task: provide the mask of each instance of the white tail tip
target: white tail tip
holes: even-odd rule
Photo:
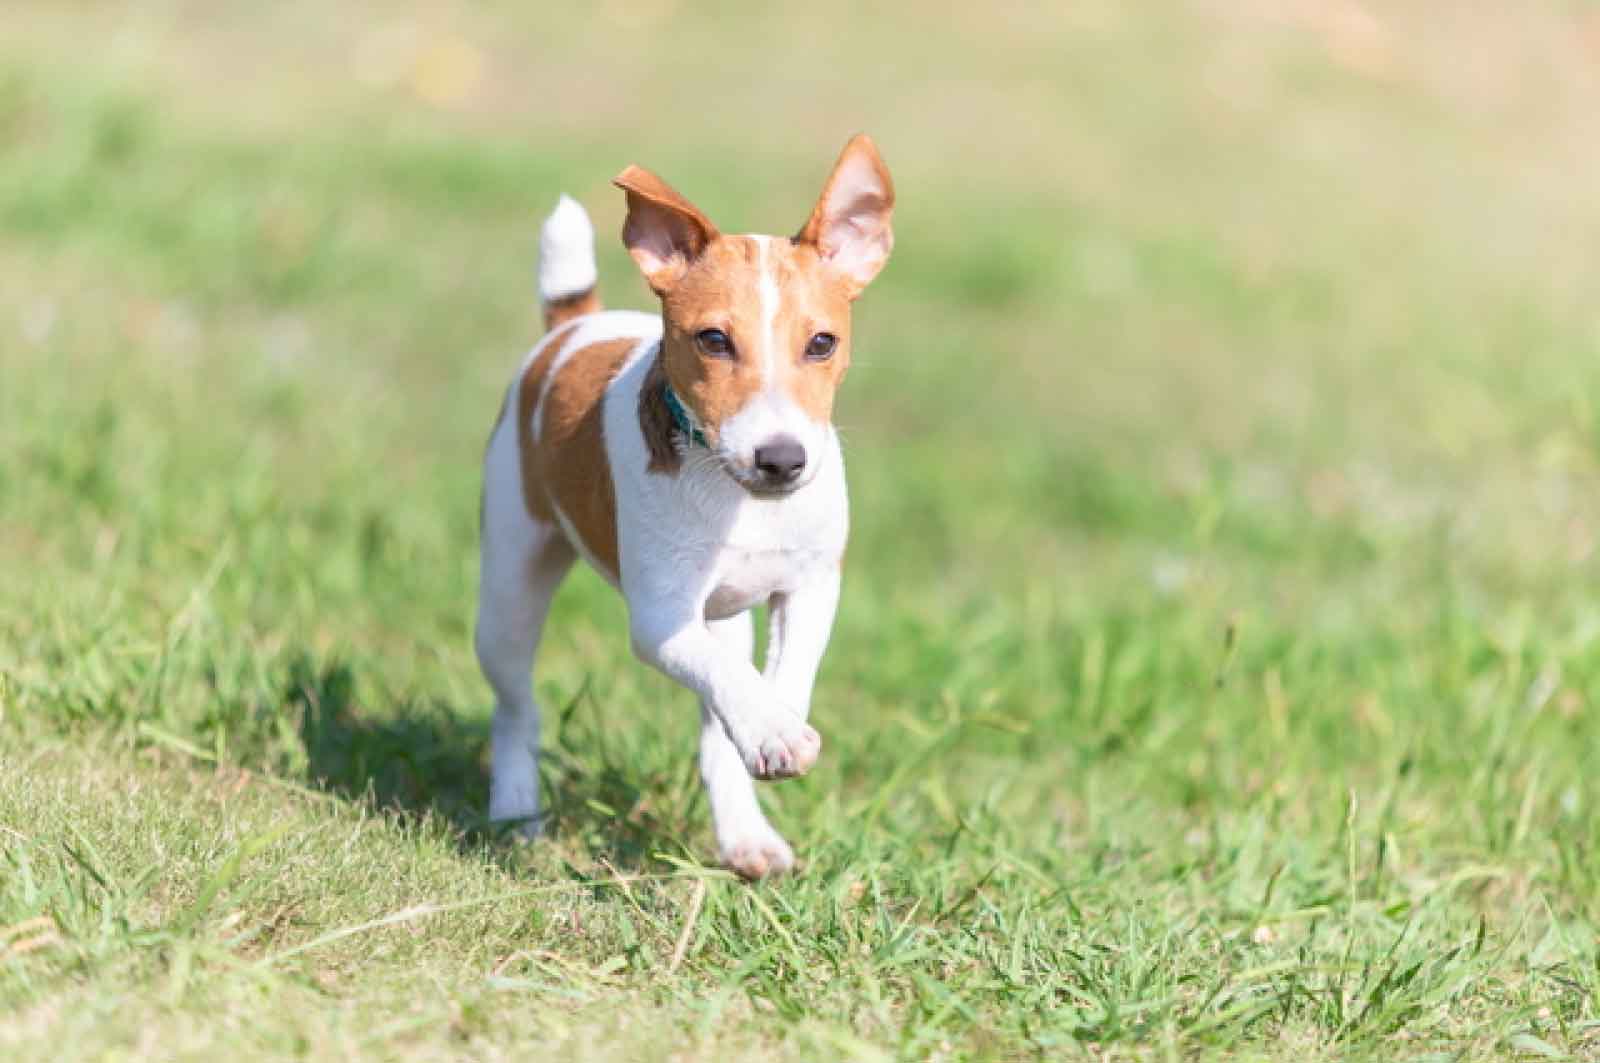
[[[594,288],[598,279],[594,250],[595,235],[591,221],[581,205],[567,195],[562,195],[554,209],[543,224],[540,237],[539,288],[541,299],[546,303],[582,294]]]

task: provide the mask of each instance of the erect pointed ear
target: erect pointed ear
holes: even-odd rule
[[[815,246],[823,260],[847,282],[853,300],[882,269],[894,244],[890,222],[894,201],[893,181],[871,138],[859,133],[846,144],[810,217],[796,239]]]
[[[663,296],[682,276],[689,266],[718,234],[716,227],[695,207],[658,176],[636,165],[630,165],[612,181],[626,193],[628,212],[622,235],[623,241],[653,290]]]

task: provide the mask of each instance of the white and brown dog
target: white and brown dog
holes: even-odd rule
[[[835,393],[850,363],[850,305],[885,263],[891,249],[892,181],[870,138],[858,135],[845,147],[808,220],[795,238],[721,234],[704,214],[652,173],[632,165],[614,180],[628,198],[623,240],[662,305],[662,315],[600,310],[591,223],[581,207],[564,196],[541,230],[540,287],[548,333],[532,350],[508,392],[486,453],[477,654],[497,699],[492,732],[491,818],[537,831],[539,718],[529,679],[551,597],[579,555],[625,595],[635,654],[699,696],[702,708],[700,763],[722,861],[752,879],[792,868],[794,853],[761,812],[752,780],[802,776],[820,754],[820,737],[806,722],[815,678],[835,614],[849,518],[841,448],[830,419]],[[751,607],[768,604],[771,633],[763,672],[754,667]]]

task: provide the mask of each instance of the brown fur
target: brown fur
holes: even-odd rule
[[[525,369],[519,387],[517,410],[517,428],[524,503],[531,517],[547,524],[555,520],[539,471],[539,464],[535,455],[532,428],[532,421],[538,400],[545,387],[545,378],[551,364],[564,345],[560,332],[572,332],[572,326],[567,325],[552,332],[539,353]],[[502,417],[508,411],[503,408]]]
[[[650,455],[648,470],[653,473],[675,474],[682,465],[682,456],[674,444],[674,436],[677,429],[663,392],[667,379],[659,354],[652,363],[642,383],[639,400],[639,418],[642,435]]]
[[[762,269],[760,241],[744,236],[722,236],[713,241],[663,298],[664,323],[663,364],[674,390],[695,413],[712,439],[722,421],[736,413],[767,384],[761,299]],[[831,417],[833,397],[850,364],[850,298],[847,286],[820,265],[814,247],[779,238],[767,240],[767,263],[781,296],[773,327],[771,359],[777,381],[814,420],[825,421]],[[722,328],[734,342],[734,359],[707,358],[697,349],[695,334],[706,328]],[[817,332],[831,332],[840,340],[831,360],[812,362],[803,357],[807,343]]]
[[[595,286],[586,291],[548,301],[544,306],[544,322],[547,330],[553,330],[575,318],[597,312],[603,308]]]
[[[793,240],[765,239],[766,263],[762,261],[763,241],[745,236],[724,236],[702,212],[657,175],[631,165],[614,182],[626,192],[629,211],[622,237],[650,285],[662,299],[664,328],[661,367],[676,393],[697,418],[714,446],[722,424],[769,384],[785,390],[811,418],[823,423],[831,418],[834,396],[850,364],[850,305],[878,267],[857,263],[841,268],[840,242],[866,231],[876,239],[885,258],[893,241],[888,221],[895,201],[892,181],[871,139],[861,134],[847,143],[805,225]],[[734,358],[712,358],[700,352],[695,336],[704,329],[721,329],[733,340]],[[762,285],[766,269],[780,294],[768,351],[763,320]],[[834,334],[839,341],[831,358],[816,363],[804,357],[809,340],[820,331]]]
[[[558,509],[591,557],[613,579],[619,574],[614,484],[606,453],[603,431],[603,395],[638,339],[622,338],[596,343],[574,351],[559,373],[548,382],[538,443],[531,457],[524,451],[524,468],[531,466],[547,497],[546,504]]]

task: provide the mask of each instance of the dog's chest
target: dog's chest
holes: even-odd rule
[[[706,612],[709,618],[718,619],[734,615],[767,601],[774,595],[786,593],[816,580],[826,567],[837,566],[839,559],[838,552],[818,548],[750,549],[728,546],[719,551],[715,571],[714,588],[706,603]]]
[[[711,591],[706,604],[706,614],[713,619],[732,615],[768,601],[773,595],[784,594],[832,576],[840,564],[848,532],[848,508],[842,462],[835,448],[826,457],[818,480],[782,503],[738,500],[711,554]]]

